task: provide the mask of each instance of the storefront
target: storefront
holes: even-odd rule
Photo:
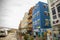
[[[53,40],[53,29],[47,29],[47,40]]]
[[[57,27],[59,26],[54,26],[53,31],[53,39],[55,40],[59,40],[60,38],[60,28]]]
[[[42,40],[53,40],[53,34],[52,30],[53,32],[52,28],[48,29],[41,29],[41,32]]]

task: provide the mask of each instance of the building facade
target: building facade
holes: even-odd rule
[[[51,24],[52,26],[59,25],[60,23],[60,0],[48,0],[50,13],[51,20]]]
[[[32,28],[33,30],[32,26],[33,28],[32,23],[32,13],[33,7],[31,7],[28,14],[28,32],[31,33],[32,33]]]
[[[26,32],[27,31],[28,23],[28,13],[26,12],[21,22],[20,23],[19,30],[20,28],[21,32]]]
[[[49,7],[49,11],[51,20],[51,25],[53,28],[54,34],[56,34],[58,36],[60,33],[60,0],[48,0]]]
[[[34,7],[32,16],[34,17],[32,17],[33,23],[33,28],[34,32],[39,32],[39,35],[42,30],[44,30],[44,31],[49,28],[51,28],[50,21],[50,19],[48,11],[48,4],[42,2],[38,2]]]

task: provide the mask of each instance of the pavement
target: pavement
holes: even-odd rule
[[[9,34],[5,37],[0,37],[0,40],[18,40],[16,38],[16,34],[15,33],[11,33]]]

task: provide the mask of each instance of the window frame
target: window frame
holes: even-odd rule
[[[49,16],[49,13],[46,11],[44,11],[44,15]]]
[[[53,15],[53,19],[57,19],[57,16],[55,15]]]
[[[60,16],[60,3],[56,5],[57,10],[58,14],[58,17],[60,17],[59,14]],[[58,9],[58,7],[59,7],[59,8]]]
[[[56,5],[57,9],[58,13],[59,11],[58,10],[58,6],[60,9],[60,3]]]
[[[49,19],[45,19],[45,26],[49,26],[50,22],[50,20]]]
[[[52,10],[52,15],[55,15],[56,13],[55,7],[53,7]],[[53,12],[54,12],[54,13],[53,14]]]
[[[44,4],[43,7],[46,8],[48,7],[47,4]]]

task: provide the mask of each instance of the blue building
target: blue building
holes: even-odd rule
[[[39,32],[44,29],[46,29],[51,28],[50,21],[50,17],[48,11],[48,4],[42,2],[38,2],[34,7],[32,17],[33,24],[33,28],[34,32]],[[46,30],[44,30],[44,31],[45,31]]]

